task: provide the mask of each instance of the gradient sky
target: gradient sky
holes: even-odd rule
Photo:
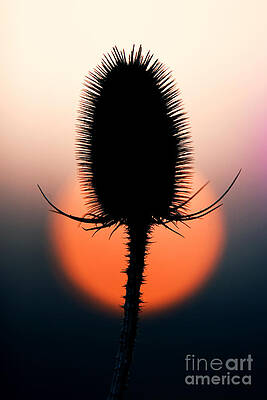
[[[138,1],[60,1],[7,0],[0,3],[0,30],[1,64],[0,72],[1,190],[3,265],[1,269],[1,317],[2,325],[1,348],[4,360],[1,372],[11,399],[60,398],[87,398],[103,399],[108,388],[119,331],[119,320],[98,310],[81,300],[58,274],[58,262],[50,246],[48,210],[35,187],[38,182],[54,200],[73,177],[76,167],[74,152],[75,122],[80,92],[85,74],[99,62],[103,53],[109,51],[113,45],[130,49],[133,43],[142,44],[171,69],[180,89],[185,109],[189,114],[197,168],[210,182],[214,193],[221,193],[239,169],[243,168],[239,181],[224,202],[226,240],[224,253],[211,279],[196,295],[182,305],[161,315],[144,319],[136,352],[133,380],[129,390],[129,399],[136,399],[141,392],[149,399],[176,398],[180,395],[187,399],[201,398],[201,394],[183,386],[184,353],[193,353],[202,356],[240,356],[252,353],[257,361],[255,373],[254,397],[260,400],[266,398],[262,375],[266,362],[266,299],[267,167],[266,159],[267,143],[267,54],[266,1]],[[252,393],[239,390],[222,393],[234,395],[235,400],[252,397]],[[219,394],[211,390],[204,393],[205,397],[220,399]]]

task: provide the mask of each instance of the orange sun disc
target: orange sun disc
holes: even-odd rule
[[[145,283],[142,287],[144,305],[143,310],[144,314],[159,312],[181,302],[196,292],[207,280],[211,275],[222,253],[224,241],[224,227],[222,211],[218,210],[202,219],[189,222],[191,229],[179,223],[179,231],[185,238],[180,237],[163,227],[156,227],[153,231],[146,263],[145,276]],[[53,214],[50,221],[51,234],[53,246],[64,276],[83,296],[99,307],[108,311],[120,312],[125,290],[123,286],[126,282],[126,274],[120,273],[127,267],[126,248],[127,236],[123,227],[119,228],[109,241],[109,236],[113,228],[102,229],[92,238],[92,232],[85,232],[78,223],[62,216]],[[54,204],[71,214],[81,216],[86,213],[86,207],[82,205],[83,201],[78,184],[69,184],[60,194]],[[205,207],[217,199],[209,185],[189,203],[191,212]],[[192,189],[195,191],[205,182],[198,174]]]

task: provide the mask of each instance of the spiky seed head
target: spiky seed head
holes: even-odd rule
[[[104,55],[101,64],[86,78],[80,104],[78,123],[77,154],[81,184],[86,196],[90,212],[116,222],[143,221],[150,223],[153,219],[167,218],[175,207],[186,200],[190,184],[191,157],[192,155],[187,117],[183,111],[175,84],[168,69],[149,53],[142,55],[141,45],[136,52],[134,47],[127,58],[124,50],[120,51],[115,46],[110,54]]]

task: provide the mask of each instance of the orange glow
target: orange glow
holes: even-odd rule
[[[216,210],[214,214],[207,216],[203,219],[190,222],[191,229],[181,225],[179,232],[185,235],[184,239],[161,227],[154,228],[150,253],[147,258],[146,277],[146,283],[142,288],[145,304],[143,309],[144,313],[158,312],[182,301],[195,293],[211,275],[222,252],[224,238],[223,219],[221,210]],[[50,224],[53,244],[65,277],[79,292],[102,308],[111,311],[119,312],[124,292],[122,285],[126,283],[126,275],[121,273],[127,264],[125,256],[126,252],[126,235],[123,228],[117,230],[109,241],[108,239],[111,229],[100,230],[92,239],[91,234],[79,228],[77,223],[61,216],[53,215]],[[61,193],[56,203],[65,210],[76,215],[83,215],[87,209],[81,205],[82,201],[78,184],[71,185]],[[208,186],[192,202],[191,210],[197,210],[215,200],[215,195]],[[194,189],[198,188],[203,183],[203,179],[197,177]]]

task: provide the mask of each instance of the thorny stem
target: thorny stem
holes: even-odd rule
[[[128,234],[129,240],[128,244],[129,256],[128,254],[129,262],[126,272],[128,279],[126,286],[126,290],[124,309],[124,316],[121,329],[119,349],[116,357],[114,373],[109,394],[107,400],[122,400],[124,392],[127,386],[129,371],[132,359],[133,352],[137,329],[138,317],[140,307],[140,303],[142,303],[140,288],[143,281],[143,275],[145,264],[145,257],[147,252],[148,238],[150,229],[149,225],[139,224],[134,223],[128,225]]]

